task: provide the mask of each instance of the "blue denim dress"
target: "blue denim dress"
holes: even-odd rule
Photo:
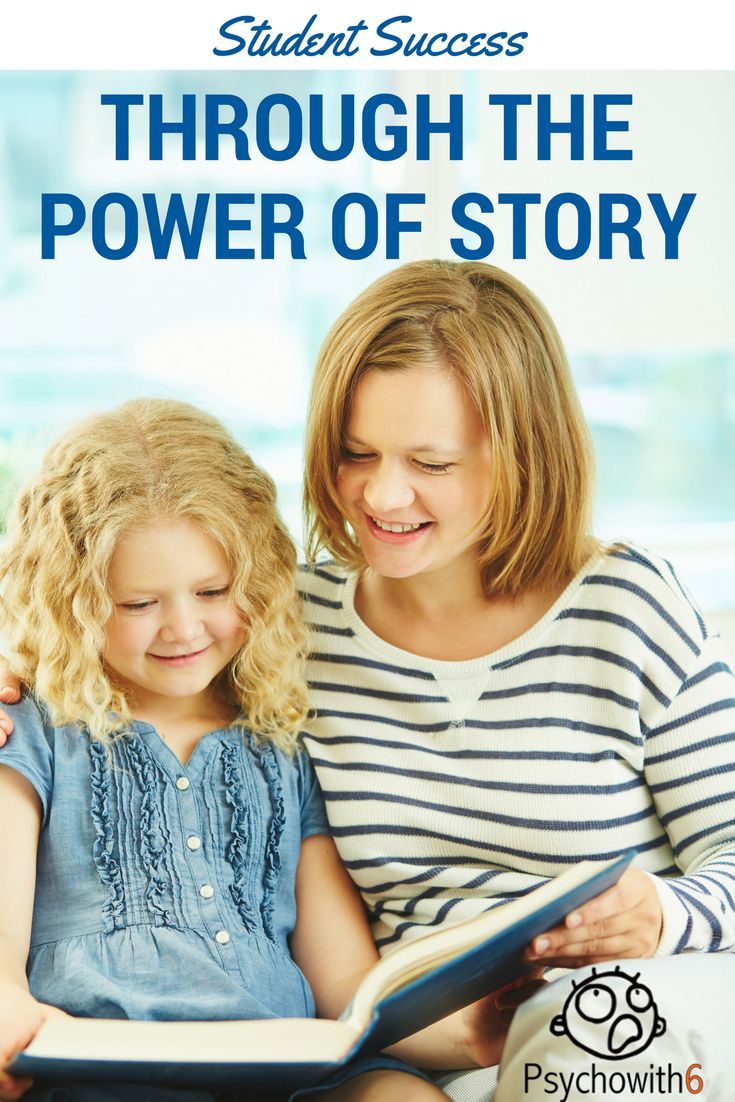
[[[27,696],[13,711],[16,733],[0,751],[0,763],[23,774],[40,795],[42,817],[31,942],[27,971],[33,997],[79,1016],[157,1020],[200,1020],[314,1016],[312,989],[289,954],[288,939],[295,925],[295,877],[302,838],[329,833],[321,793],[306,754],[290,757],[232,726],[205,735],[184,767],[149,724],[134,722],[131,732],[108,747],[92,742],[77,726],[53,727],[42,706]],[[396,1065],[379,1057],[352,1070]]]
[[[35,701],[27,697],[13,713],[17,733],[0,752],[0,763],[20,771],[39,793],[43,815],[28,973],[31,994],[74,1015],[155,1020],[308,1017],[315,1013],[311,989],[290,955],[287,940],[295,924],[294,881],[302,838],[329,832],[318,785],[305,754],[289,757],[233,727],[203,736],[185,767],[150,726],[136,721],[131,734],[107,746],[93,742],[76,726],[55,728]]]

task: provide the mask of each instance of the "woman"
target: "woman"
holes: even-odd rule
[[[519,281],[488,265],[429,261],[405,265],[374,283],[344,312],[326,339],[316,371],[307,442],[306,500],[310,551],[328,550],[335,561],[303,570],[300,582],[313,635],[310,683],[315,714],[304,734],[326,797],[330,824],[344,862],[363,893],[382,952],[445,921],[455,921],[523,893],[582,857],[602,857],[637,847],[636,862],[620,884],[529,947],[529,960],[567,967],[614,959],[731,949],[735,938],[735,832],[732,813],[733,679],[719,646],[664,562],[624,545],[606,550],[589,536],[592,464],[588,440],[558,335],[543,307]],[[570,1040],[525,1024],[540,1002],[537,995],[513,1027],[501,1090],[509,1100],[522,1094],[516,1071]],[[564,1001],[566,989],[555,983],[541,998],[548,1026]],[[488,1098],[485,1084],[470,1096],[465,1082],[446,1087],[457,1098]],[[704,983],[705,957],[687,984]]]
[[[307,440],[306,499],[310,551],[327,550],[335,561],[304,571],[301,583],[314,636],[310,683],[315,715],[304,738],[317,768],[337,845],[371,912],[377,942],[383,951],[444,921],[455,921],[529,890],[582,857],[605,857],[635,847],[639,854],[616,888],[528,947],[529,960],[568,968],[620,958],[731,950],[735,942],[735,830],[733,810],[733,680],[719,638],[708,629],[667,563],[624,544],[606,549],[589,536],[593,459],[558,333],[541,305],[518,280],[483,264],[430,261],[406,265],[371,285],[340,317],[324,343],[316,371]]]

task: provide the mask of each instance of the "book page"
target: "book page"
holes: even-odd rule
[[[355,1030],[348,1024],[322,1019],[279,1019],[247,1021],[189,1022],[154,1022],[68,1018],[47,1020],[26,1051],[27,1056],[64,1060],[128,1062],[240,1064],[337,1063],[348,1053],[355,1041]]]

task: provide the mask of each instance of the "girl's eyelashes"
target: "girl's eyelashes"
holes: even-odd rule
[[[198,592],[198,596],[208,599],[215,599],[219,597],[223,597],[229,594],[230,586],[228,585],[218,587],[205,589]]]
[[[209,600],[215,600],[227,596],[230,590],[229,584],[223,586],[207,588],[197,592],[197,596]],[[127,602],[120,602],[119,607],[129,612],[135,612],[144,611],[154,606],[157,602],[153,599],[148,599],[144,600]]]

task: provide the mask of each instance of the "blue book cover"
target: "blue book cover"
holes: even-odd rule
[[[365,977],[340,1021],[283,1019],[235,1022],[150,1022],[83,1019],[53,1019],[45,1023],[26,1051],[15,1058],[9,1070],[35,1079],[164,1082],[171,1084],[292,1088],[313,1083],[356,1056],[376,1052],[496,990],[528,970],[522,952],[532,938],[558,924],[566,914],[614,884],[631,860],[632,852],[607,862],[583,862],[524,896],[488,912],[406,944],[376,964]]]

